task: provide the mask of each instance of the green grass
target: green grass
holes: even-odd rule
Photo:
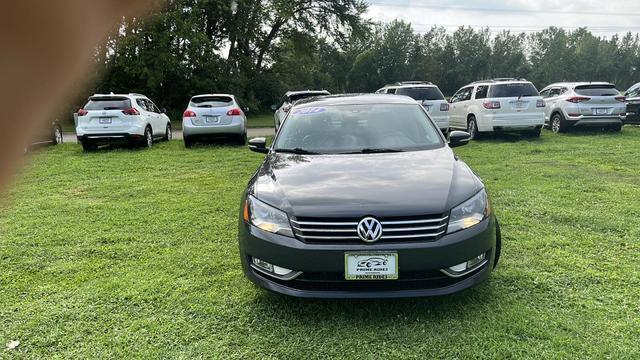
[[[0,215],[0,346],[15,338],[22,343],[17,350],[0,350],[0,357],[32,358],[125,357],[150,358],[416,358],[640,358],[640,161],[640,129],[627,127],[621,134],[584,133],[557,136],[545,131],[541,140],[504,137],[476,142],[455,150],[485,180],[503,229],[503,259],[489,281],[467,291],[447,297],[421,299],[337,301],[303,300],[274,295],[257,288],[242,276],[237,247],[237,215],[242,191],[263,157],[238,146],[207,146],[186,150],[179,141],[160,144],[148,151],[115,150],[84,154],[77,145],[67,144],[31,155],[31,161],[3,200],[5,206]]]
[[[247,127],[250,128],[273,127],[274,127],[274,113],[269,113],[267,114],[247,114]]]

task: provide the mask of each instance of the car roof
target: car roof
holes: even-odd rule
[[[148,98],[145,95],[136,93],[122,94],[116,94],[112,93],[106,94],[99,94],[97,93],[89,97],[89,99],[96,98],[107,97],[105,98],[114,97],[124,97],[129,98],[133,97]]]
[[[337,94],[304,99],[296,103],[295,107],[327,106],[340,105],[392,104],[401,104],[414,105],[418,104],[415,100],[407,96],[387,94]]]
[[[405,84],[397,85],[392,84],[388,85],[384,85],[383,89],[388,88],[419,88],[417,87],[426,88],[430,88],[437,87],[437,85],[431,84]]]
[[[224,94],[221,93],[217,94],[200,94],[192,96],[192,99],[198,97],[203,97],[210,96],[214,97],[215,96],[219,96],[234,97],[234,95],[230,94]]]
[[[325,90],[300,90],[298,91],[287,91],[285,94],[285,96],[297,95],[302,94],[313,94],[328,95],[330,94],[329,91]]]
[[[557,82],[559,83],[554,83],[546,86],[545,88],[549,87],[558,86],[565,86],[574,87],[582,85],[608,85],[615,86],[614,84],[607,82]]]

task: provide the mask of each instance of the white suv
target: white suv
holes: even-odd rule
[[[140,94],[115,94],[96,94],[90,97],[84,107],[77,112],[76,134],[79,142],[85,151],[95,150],[99,145],[119,143],[124,144],[133,143],[142,145],[146,147],[151,147],[155,139],[171,140],[172,136],[171,123],[164,110],[159,110],[157,106],[145,96]]]
[[[523,79],[502,78],[490,80],[478,81],[465,86],[456,92],[450,99],[450,128],[464,129],[470,133],[473,139],[483,132],[504,131],[523,131],[534,136],[539,136],[544,123],[544,113],[545,103],[532,83]]]
[[[449,111],[450,107],[444,96],[438,87],[430,82],[420,81],[405,81],[385,86],[375,92],[379,94],[392,94],[409,96],[421,104],[429,114],[445,136],[448,134],[450,123]]]
[[[564,132],[574,127],[585,126],[605,127],[615,131],[621,131],[627,111],[624,95],[623,97],[613,84],[605,82],[578,82],[572,83],[564,82],[549,85],[540,92],[546,103],[545,117],[550,129],[555,133]]]

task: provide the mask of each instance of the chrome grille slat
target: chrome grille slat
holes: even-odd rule
[[[298,219],[290,219],[292,228],[296,237],[303,242],[334,244],[343,242],[350,243],[358,243],[362,242],[357,233],[357,226],[362,218],[329,218],[325,220],[321,218],[302,218]],[[390,241],[435,241],[445,234],[449,216],[440,214],[436,215],[413,216],[409,217],[378,218],[384,229],[379,242]]]

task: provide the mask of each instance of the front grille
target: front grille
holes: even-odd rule
[[[408,217],[400,217],[378,218],[383,228],[383,232],[379,242],[435,241],[445,234],[448,221],[448,214],[439,214]],[[357,234],[357,226],[361,218],[315,218],[299,217],[291,220],[293,232],[299,240],[309,243],[361,243],[362,241]]]

